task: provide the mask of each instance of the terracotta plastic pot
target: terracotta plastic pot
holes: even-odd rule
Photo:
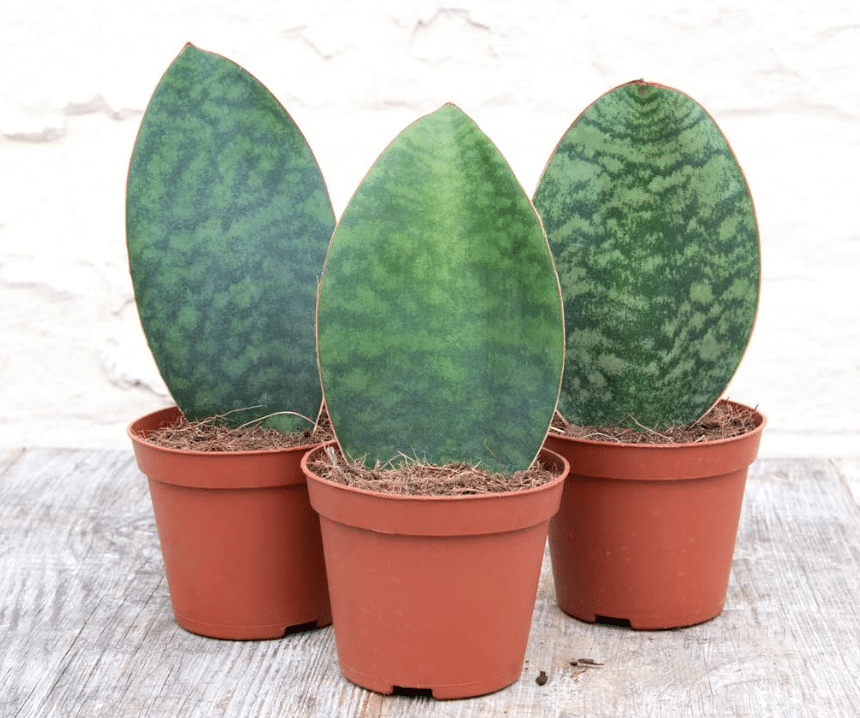
[[[627,444],[578,439],[550,434],[545,446],[566,457],[572,466],[564,487],[561,508],[550,524],[549,540],[558,605],[567,613],[583,621],[626,625],[638,629],[661,629],[693,625],[713,618],[723,611],[748,468],[756,458],[765,421],[763,414],[742,405],[734,405],[754,415],[757,428],[738,438],[690,444]]]
[[[332,623],[318,518],[309,503],[306,481],[300,467],[301,458],[311,447],[241,452],[206,452],[165,449],[146,442],[146,436],[159,427],[174,422],[180,413],[175,406],[142,417],[128,427],[139,468],[147,475],[175,619],[182,628],[206,636],[231,639],[268,639],[281,637],[291,628],[304,625],[321,627]]]
[[[430,691],[435,698],[460,698],[490,693],[516,681],[522,670],[550,517],[558,510],[567,464],[563,458],[544,450],[541,458],[560,475],[545,486],[517,492],[461,497],[406,496],[355,489],[324,480],[306,468],[313,451],[303,459],[312,506],[319,511],[334,618],[334,632],[339,663],[344,676],[358,685],[388,695],[400,688]]]

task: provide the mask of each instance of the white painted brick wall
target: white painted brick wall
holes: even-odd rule
[[[377,154],[405,125],[449,100],[459,103],[502,149],[527,191],[532,192],[549,153],[577,113],[611,86],[640,77],[678,87],[704,104],[720,123],[745,169],[757,205],[763,244],[764,280],[760,317],[748,354],[729,392],[732,398],[761,407],[769,417],[762,455],[857,455],[860,451],[860,231],[857,220],[860,158],[860,11],[855,0],[711,2],[572,2],[568,0],[351,1],[213,0],[201,4],[180,0],[54,2],[48,0],[4,0],[0,34],[0,446],[126,447],[125,424],[139,415],[169,402],[140,332],[126,266],[123,205],[126,168],[142,110],[160,76],[186,41],[230,57],[258,76],[286,106],[308,138],[324,171],[338,215]]]

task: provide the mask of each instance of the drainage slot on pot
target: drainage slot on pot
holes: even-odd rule
[[[414,688],[399,686],[393,686],[392,694],[397,696],[412,697],[433,697],[432,689],[428,688]]]
[[[608,625],[620,627],[631,628],[631,624],[629,619],[619,618],[607,616],[597,615],[595,617],[595,623],[603,625]]]
[[[320,628],[318,621],[311,621],[305,623],[293,625],[286,628],[283,636],[288,636],[297,633],[314,630]]]

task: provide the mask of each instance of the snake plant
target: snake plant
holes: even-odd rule
[[[131,159],[127,185],[126,221],[129,264],[140,321],[159,370],[177,405],[191,421],[221,414],[232,424],[267,417],[265,424],[284,431],[298,429],[317,414],[322,399],[316,360],[314,314],[318,278],[334,226],[334,215],[321,172],[307,142],[287,112],[261,83],[234,62],[188,44],[160,80],[144,114]]]
[[[540,449],[556,404],[564,358],[563,318],[560,291],[548,243],[535,210],[498,149],[467,115],[450,103],[413,123],[395,138],[370,169],[347,206],[332,237],[320,286],[317,311],[319,364],[326,403],[336,435],[346,456],[370,464],[395,462],[404,457],[435,464],[462,462],[508,473],[528,467]]]
[[[688,424],[702,416],[720,398],[745,353],[757,313],[760,281],[760,252],[756,218],[747,183],[727,140],[704,108],[681,91],[637,80],[613,89],[592,103],[569,128],[552,154],[537,187],[533,201],[543,221],[556,262],[564,299],[567,355],[558,409],[570,420],[582,424],[644,425],[652,428]]]

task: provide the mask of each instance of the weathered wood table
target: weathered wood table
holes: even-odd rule
[[[709,623],[681,630],[650,632],[584,624],[563,614],[555,603],[549,560],[545,559],[524,671],[516,684],[493,695],[443,703],[424,696],[380,696],[349,684],[338,671],[332,628],[290,635],[272,642],[230,642],[202,638],[183,631],[173,621],[146,482],[129,451],[91,451],[58,449],[0,450],[0,717],[9,718],[244,716],[350,717],[355,716],[508,716],[512,718],[594,716],[805,716],[857,716],[860,706],[860,460],[760,460],[751,468],[725,612]],[[543,686],[535,682],[541,670],[548,676]]]

